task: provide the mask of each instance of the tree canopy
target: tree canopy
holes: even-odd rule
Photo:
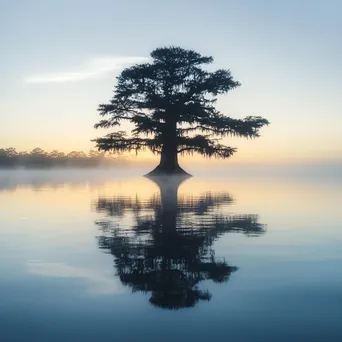
[[[194,51],[172,46],[159,48],[151,52],[151,61],[125,68],[117,78],[113,96],[109,103],[99,105],[98,110],[103,119],[95,124],[95,128],[109,128],[119,126],[125,120],[135,127],[129,132],[118,130],[103,137],[94,139],[99,150],[116,152],[149,150],[162,156],[159,166],[153,171],[157,173],[175,173],[184,172],[178,165],[178,154],[189,154],[198,153],[206,157],[229,158],[237,149],[220,143],[221,138],[231,136],[250,138],[259,137],[259,129],[269,124],[268,120],[259,116],[248,116],[243,119],[235,119],[225,115],[215,108],[217,97],[239,86],[239,82],[234,80],[229,70],[220,69],[212,72],[203,68],[214,61],[212,57],[204,56]]]

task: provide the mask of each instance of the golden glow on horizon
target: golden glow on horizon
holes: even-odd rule
[[[277,220],[287,212],[288,217],[277,229],[290,228],[286,226],[291,222],[299,225],[307,216],[319,211],[336,215],[342,215],[338,208],[342,184],[334,185],[308,183],[301,181],[253,180],[243,179],[226,179],[222,177],[212,178],[193,177],[187,180],[180,185],[178,192],[178,198],[191,196],[196,197],[209,192],[227,192],[235,201],[225,209],[232,213],[239,214],[260,214],[264,223],[269,223],[273,220]],[[15,216],[20,227],[27,220],[33,220],[37,218],[44,220],[48,223],[47,230],[51,224],[57,228],[59,222],[64,222],[75,216],[81,221],[85,220],[91,222],[96,214],[92,209],[92,203],[100,197],[123,197],[143,201],[160,196],[158,186],[151,181],[143,177],[122,177],[95,183],[82,182],[73,185],[69,184],[57,186],[43,185],[35,189],[26,185],[20,186],[14,191],[0,191],[0,200],[3,205],[4,218]],[[82,224],[78,227],[72,227],[75,231],[86,229]],[[16,212],[13,208],[20,208],[20,212]],[[7,227],[2,227],[1,231],[7,231]],[[330,201],[325,201],[326,196],[329,196]],[[291,213],[296,213],[296,217],[291,217]],[[20,228],[15,232],[20,234]]]
[[[237,147],[237,152],[230,158],[226,160],[215,159],[213,158],[209,159],[197,154],[191,155],[179,156],[180,163],[185,166],[202,166],[210,164],[211,166],[222,165],[243,165],[247,164],[258,165],[271,164],[276,165],[280,164],[284,165],[317,161],[317,162],[329,160],[342,160],[342,140],[340,145],[337,141],[342,137],[336,137],[333,133],[327,136],[321,132],[313,133],[318,130],[311,127],[309,131],[295,137],[289,127],[282,127],[279,122],[271,123],[269,127],[264,127],[261,131],[261,136],[255,139],[249,140],[241,138],[230,137],[222,139],[221,143],[233,147]],[[44,134],[37,133],[34,138],[22,135],[12,140],[17,143],[7,143],[8,137],[0,137],[0,147],[14,147],[19,151],[30,151],[37,147],[41,148],[47,152],[50,152],[55,149],[65,153],[73,151],[84,151],[86,154],[90,149],[95,149],[95,144],[89,140],[98,136],[102,136],[110,132],[111,130],[102,129],[96,130],[92,128],[93,122],[89,122],[89,126],[87,130],[77,134],[68,134],[67,139],[60,139],[60,133],[56,132],[52,136]],[[140,151],[137,156],[134,151],[121,155],[140,166],[152,167],[158,163],[159,159],[159,155],[154,155],[149,151]],[[133,126],[124,122],[120,127],[120,129],[129,131]],[[98,115],[94,111],[94,122],[98,119]],[[324,141],[324,144],[319,144],[317,140]],[[286,130],[290,130],[287,134]]]

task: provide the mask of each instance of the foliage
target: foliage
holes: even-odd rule
[[[208,71],[201,67],[213,63],[213,58],[204,56],[194,51],[171,46],[157,49],[151,53],[152,62],[140,64],[124,69],[117,79],[113,97],[108,104],[100,104],[98,110],[103,119],[96,124],[95,128],[107,128],[119,126],[124,120],[134,125],[134,129],[129,134],[121,130],[94,140],[99,150],[119,152],[135,150],[137,152],[148,149],[154,153],[163,154],[163,149],[176,154],[189,154],[198,153],[207,157],[229,158],[237,149],[218,142],[222,137],[233,136],[248,138],[258,138],[260,128],[270,123],[260,116],[248,116],[243,119],[236,119],[223,115],[215,106],[218,95],[225,94],[241,84],[232,78],[230,70],[217,70],[213,72]]]
[[[16,148],[8,148],[0,149],[0,167],[67,167],[65,166],[74,167],[88,167],[112,165],[116,163],[118,159],[111,155],[106,155],[105,153],[92,150],[87,154],[81,151],[73,151],[67,154],[54,149],[52,152],[46,152],[40,148],[36,148],[29,152],[17,152]]]

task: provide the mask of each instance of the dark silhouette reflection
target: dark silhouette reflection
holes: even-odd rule
[[[106,213],[106,218],[95,222],[104,234],[98,238],[99,248],[115,256],[115,268],[122,283],[132,287],[133,291],[151,292],[150,303],[162,308],[175,309],[187,307],[192,307],[201,300],[210,300],[211,294],[205,290],[200,290],[197,286],[199,282],[210,279],[218,283],[227,281],[232,273],[237,271],[237,267],[228,265],[226,261],[216,259],[212,243],[223,234],[234,231],[256,236],[264,232],[264,226],[258,223],[257,215],[228,215],[220,214],[218,206],[232,203],[232,197],[226,193],[206,193],[198,197],[177,197],[178,187],[187,177],[177,177],[171,178],[155,177],[151,179],[157,184],[160,190],[160,196],[153,196],[146,201],[141,201],[138,197],[132,198],[121,197],[99,198],[95,205],[96,212]],[[128,226],[124,224],[125,215],[133,217],[133,224]]]

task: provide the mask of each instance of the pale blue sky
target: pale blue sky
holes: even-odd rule
[[[274,161],[308,159],[324,156],[342,159],[342,99],[341,95],[342,63],[342,0],[314,1],[299,0],[275,1],[185,0],[163,1],[147,0],[97,1],[77,0],[18,0],[8,1],[0,0],[0,73],[0,147],[13,146],[20,150],[29,150],[37,146],[50,150],[87,150],[92,147],[90,139],[106,132],[93,130],[93,124],[98,120],[97,105],[110,99],[117,72],[128,63],[148,56],[150,51],[157,47],[167,45],[179,45],[215,57],[215,67],[229,68],[242,86],[219,100],[219,108],[232,116],[261,115],[269,119],[272,124],[263,130],[261,139],[251,141],[232,140],[232,145],[240,148],[235,160],[267,160]]]

